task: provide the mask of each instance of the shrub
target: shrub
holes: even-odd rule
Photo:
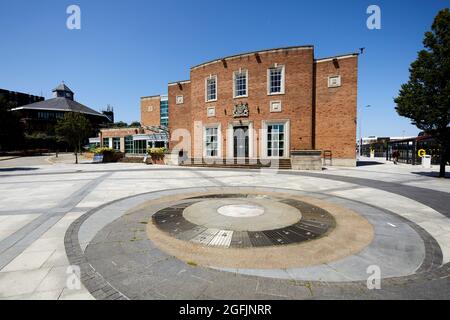
[[[146,152],[152,156],[163,156],[167,149],[164,147],[160,147],[162,148],[148,148]]]
[[[100,148],[95,148],[93,152],[96,154],[102,154],[104,155],[106,153],[113,153],[116,151],[111,148],[105,147],[98,147]]]

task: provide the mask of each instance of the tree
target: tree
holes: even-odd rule
[[[83,114],[75,112],[67,112],[62,119],[58,120],[55,129],[57,134],[60,139],[66,141],[70,147],[74,148],[75,158],[75,163],[78,164],[78,152],[80,152],[82,143],[91,135],[92,129],[90,122],[88,120]]]
[[[450,13],[448,8],[440,11],[435,18],[432,26],[432,30],[425,33],[425,37],[423,41],[424,49],[418,52],[418,59],[411,64],[409,81],[402,85],[398,97],[393,100],[397,105],[396,110],[398,114],[411,119],[411,123],[431,136],[436,140],[440,148],[440,177],[445,177],[445,166],[450,148],[450,130],[449,126],[450,114]]]
[[[126,122],[121,121],[113,123],[112,127],[115,128],[127,128],[128,126],[128,124]]]
[[[18,113],[10,110],[15,107],[15,104],[11,102],[8,102],[4,96],[0,95],[0,150],[17,150],[23,146],[24,140],[24,127],[20,120]]]
[[[134,121],[130,123],[129,127],[141,127],[141,125],[139,121]]]

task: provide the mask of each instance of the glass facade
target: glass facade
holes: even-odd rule
[[[148,141],[148,147],[151,148],[159,148],[166,147],[166,142],[164,141]]]
[[[271,124],[267,126],[267,153],[268,157],[283,157],[284,155],[285,134],[284,133],[284,124]]]
[[[124,140],[125,144],[125,153],[133,153],[133,137],[131,136],[125,136]]]
[[[142,154],[142,155],[146,153],[147,145],[147,141],[145,140],[137,140],[133,141],[133,153],[136,154]]]
[[[56,119],[60,119],[64,117],[64,112],[56,112],[42,111],[38,111],[37,116],[38,114],[38,119],[43,120]]]

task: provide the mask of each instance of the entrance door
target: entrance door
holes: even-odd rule
[[[234,157],[236,158],[240,157],[241,158],[248,158],[249,156],[249,135],[248,126],[238,126],[233,128],[234,146]]]

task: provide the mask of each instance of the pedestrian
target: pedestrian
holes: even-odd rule
[[[399,151],[397,150],[395,150],[392,155],[393,157],[393,161],[395,165],[397,165],[399,156]]]
[[[147,152],[144,154],[143,163],[147,164],[148,155],[149,155]]]

